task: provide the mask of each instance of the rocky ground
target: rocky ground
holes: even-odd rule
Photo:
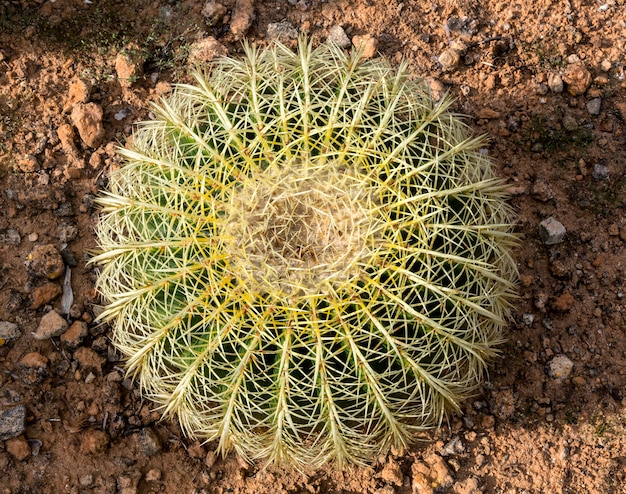
[[[223,0],[219,2],[149,0],[0,0],[0,493],[372,493],[626,493],[626,133],[626,8],[624,0],[537,0],[530,2],[355,0]],[[88,262],[97,212],[94,200],[119,162],[114,149],[128,140],[134,122],[150,117],[150,103],[171,91],[172,83],[188,81],[191,68],[224,54],[239,55],[243,38],[264,45],[274,37],[291,44],[299,33],[307,33],[317,44],[331,38],[349,50],[359,46],[369,56],[384,56],[394,65],[405,59],[415,76],[424,78],[437,98],[449,91],[475,133],[490,134],[489,152],[501,175],[509,181],[522,243],[515,255],[521,272],[520,295],[507,342],[479,396],[464,405],[462,412],[409,451],[393,451],[367,468],[325,469],[309,472],[245,464],[235,456],[216,457],[212,446],[184,438],[175,423],[163,422],[124,373],[123,365],[108,339],[108,327],[94,323],[99,301],[94,289],[95,272]]]

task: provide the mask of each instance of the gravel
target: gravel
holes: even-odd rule
[[[21,435],[25,431],[26,413],[26,407],[22,405],[18,405],[14,407],[5,409],[0,412],[0,440],[4,441]]]
[[[545,245],[553,245],[562,242],[566,234],[566,229],[560,222],[553,217],[550,217],[539,223],[539,234]]]

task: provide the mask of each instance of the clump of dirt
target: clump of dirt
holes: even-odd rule
[[[0,0],[0,439],[0,493],[149,493],[154,492],[237,493],[371,493],[622,492],[626,481],[626,310],[624,301],[626,256],[626,81],[625,77],[626,27],[623,2],[483,2],[424,2],[288,0],[199,2],[154,0],[42,1]],[[326,468],[312,473],[243,463],[234,455],[217,458],[212,446],[183,438],[176,424],[163,421],[124,373],[123,363],[108,339],[107,327],[93,322],[99,311],[93,267],[87,264],[97,215],[94,200],[119,162],[114,150],[131,138],[133,123],[150,117],[150,103],[170,91],[173,83],[189,81],[191,69],[227,52],[236,57],[242,50],[241,39],[265,45],[272,37],[292,45],[300,32],[320,43],[330,37],[348,50],[354,46],[395,63],[405,60],[415,76],[424,78],[437,98],[449,92],[475,132],[491,135],[488,152],[509,183],[523,241],[515,255],[521,271],[520,295],[507,343],[481,393],[438,431],[423,435],[424,442],[408,451],[393,451],[367,468]],[[557,221],[565,236],[553,244],[538,228]]]

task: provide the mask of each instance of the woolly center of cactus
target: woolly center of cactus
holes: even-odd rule
[[[239,190],[233,195],[231,213],[226,223],[227,236],[232,244],[231,268],[248,286],[258,292],[289,296],[325,293],[358,275],[359,262],[371,253],[376,239],[372,232],[375,221],[371,211],[373,203],[364,184],[341,166],[325,164],[318,166],[300,163],[293,163],[286,166],[273,166],[244,180]]]

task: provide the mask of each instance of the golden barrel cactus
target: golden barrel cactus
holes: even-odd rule
[[[244,59],[221,58],[206,74],[197,73],[195,85],[181,85],[155,108],[157,119],[138,125],[130,149],[121,150],[126,164],[111,176],[109,190],[101,199],[102,213],[97,231],[100,250],[94,260],[101,268],[97,287],[108,304],[100,318],[112,322],[114,343],[127,359],[129,372],[137,377],[144,395],[162,406],[165,416],[177,416],[186,434],[217,443],[221,453],[234,448],[244,458],[317,466],[328,460],[363,463],[389,449],[412,444],[418,431],[440,424],[446,412],[477,391],[487,364],[502,341],[517,273],[509,251],[515,240],[503,182],[495,177],[489,158],[479,151],[483,138],[469,138],[466,126],[449,110],[450,100],[435,103],[423,83],[410,79],[406,66],[394,69],[382,60],[364,60],[327,45],[316,47],[302,39],[296,52],[278,44],[262,50],[246,46]]]

